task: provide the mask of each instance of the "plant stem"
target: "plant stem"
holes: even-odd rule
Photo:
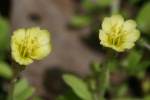
[[[14,75],[10,84],[10,87],[8,93],[8,100],[14,100],[14,95],[13,97],[14,93],[15,85],[17,81],[17,79],[22,71],[25,69],[25,66],[17,66],[19,67],[14,68]]]
[[[94,100],[99,100],[97,94],[95,92],[94,96]]]
[[[14,78],[11,83],[11,84],[8,95],[8,100],[14,100],[13,96],[14,92],[15,84],[17,80],[18,79]]]
[[[109,88],[110,82],[110,72],[108,67],[107,66],[106,73],[106,80],[107,90]]]
[[[120,5],[120,0],[112,0],[111,10],[111,14],[115,14],[119,13]]]
[[[149,50],[150,50],[150,44],[145,41],[144,39],[140,39],[140,44]]]

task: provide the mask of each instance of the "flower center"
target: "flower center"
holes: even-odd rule
[[[116,46],[120,46],[123,42],[123,36],[121,30],[121,28],[118,28],[112,27],[112,32],[107,34],[111,34],[109,35],[108,36],[108,40],[109,44]]]
[[[25,58],[31,58],[32,52],[33,54],[33,51],[37,49],[37,37],[31,37],[30,34],[27,34],[25,37],[24,41],[22,43],[21,42],[19,46],[20,54],[21,56]]]

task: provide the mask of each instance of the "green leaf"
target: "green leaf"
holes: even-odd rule
[[[143,55],[141,54],[143,53],[135,50],[134,50],[130,52],[127,57],[123,60],[122,64],[126,70],[130,75],[136,75],[136,77],[143,78],[144,78],[144,76],[146,69],[150,64],[150,62],[146,60],[143,60],[142,57]]]
[[[8,35],[9,29],[9,25],[8,21],[4,18],[0,16],[0,50],[4,50],[8,49],[9,43],[9,33]]]
[[[141,0],[130,0],[128,1],[134,4],[139,2]]]
[[[150,33],[150,27],[149,29],[150,23],[150,13],[149,15],[150,7],[150,2],[149,2],[145,4],[140,11],[137,17],[137,22],[139,27],[142,31],[146,33]]]
[[[22,79],[18,81],[15,85],[14,94],[13,95],[15,100],[26,100],[30,97],[31,97],[34,91],[34,89],[30,86],[29,85],[27,81],[28,80]]]
[[[109,76],[108,78],[109,70],[107,68],[103,68],[99,76],[101,76],[99,78],[100,82],[98,83],[100,83],[98,89],[97,90],[101,91],[101,94],[104,95],[104,94],[106,91],[106,90],[109,86],[108,80]]]
[[[43,99],[37,96],[35,96],[31,99],[34,100],[43,100]]]
[[[146,95],[146,97],[145,95],[143,100],[150,100],[150,95]]]
[[[118,64],[117,60],[112,58],[112,59],[108,61],[106,65],[110,70],[111,72],[116,71],[117,67],[118,69]]]
[[[148,61],[144,61],[140,63],[140,66],[144,69],[146,69],[148,66],[149,68],[150,62]]]
[[[99,6],[104,7],[109,6],[112,2],[112,0],[96,0]]]
[[[8,34],[9,30],[9,24],[7,20],[0,16],[0,59],[4,59],[6,56],[5,57],[5,52],[8,50],[9,46],[9,36],[11,35]]]
[[[117,97],[121,97],[125,96],[128,90],[128,88],[127,84],[123,84],[120,86],[118,86],[117,91]]]
[[[13,74],[13,73],[10,67],[7,63],[3,62],[0,62],[0,76],[4,77],[5,78],[11,78]]]
[[[67,90],[63,93],[65,94],[57,96],[56,100],[84,100],[82,99],[81,99],[73,92],[71,88],[67,88]]]
[[[59,96],[55,99],[58,100],[67,100],[65,96]]]
[[[91,22],[90,17],[86,16],[76,16],[72,17],[72,18],[70,22],[71,27],[76,28],[82,28],[88,26],[90,23]]]
[[[75,76],[70,74],[65,74],[67,75],[63,75],[63,78],[66,83],[67,84],[72,88],[76,95],[80,97],[81,99],[86,100],[92,100],[92,96],[89,90],[87,85],[84,81],[79,78]]]
[[[83,8],[88,11],[93,11],[99,8],[103,8],[109,6],[112,2],[112,0],[82,0],[82,2],[81,3]]]
[[[134,50],[132,51],[131,51],[127,57],[124,62],[124,65],[130,68],[133,68],[138,66],[140,65],[138,65],[142,57],[142,54],[139,52]]]
[[[90,68],[94,74],[100,73],[101,71],[101,64],[97,62],[93,62],[90,67]]]
[[[81,4],[84,9],[88,11],[93,11],[91,10],[95,9],[96,4],[95,6],[94,2],[91,1],[93,0],[82,0]]]

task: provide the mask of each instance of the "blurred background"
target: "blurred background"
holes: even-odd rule
[[[48,29],[51,33],[52,51],[50,55],[41,61],[35,62],[26,68],[22,75],[35,90],[34,95],[40,96],[42,100],[56,100],[57,97],[66,93],[71,90],[64,82],[62,78],[63,73],[73,73],[82,78],[87,77],[91,72],[90,66],[94,63],[95,64],[103,62],[107,55],[106,50],[107,49],[99,45],[98,33],[101,26],[102,19],[106,16],[111,16],[112,6],[116,0],[0,0],[0,71],[0,100],[5,100],[7,95],[8,83],[9,83],[11,74],[12,74],[10,65],[11,61],[10,46],[10,37],[13,31],[19,28],[23,28],[36,26],[40,26],[41,28]],[[119,88],[112,89],[105,96],[112,98],[119,95],[120,96],[140,98],[148,98],[144,100],[150,100],[150,51],[150,27],[149,29],[150,22],[150,0],[118,0],[119,4],[117,6],[119,9],[119,13],[123,15],[127,19],[133,19],[137,21],[138,25],[137,27],[140,29],[142,36],[134,50],[123,53],[117,55],[117,59],[112,60],[113,64],[111,62],[110,66],[118,66],[118,69],[114,69],[112,72],[111,79],[112,84]],[[127,70],[122,70],[121,66],[125,66]],[[73,99],[57,99],[60,100],[73,100]],[[115,89],[119,91],[114,92]],[[40,100],[39,98],[34,100]],[[81,99],[74,99],[77,100]]]

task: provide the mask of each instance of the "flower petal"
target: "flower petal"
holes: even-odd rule
[[[39,60],[43,58],[48,55],[51,51],[51,47],[50,44],[45,44],[47,45],[42,46],[34,51],[31,56],[33,59]]]
[[[99,30],[99,39],[101,40],[100,43],[101,44],[104,46],[109,47],[108,40],[108,38],[107,33],[102,30]]]
[[[23,41],[25,37],[25,34],[26,30],[24,29],[19,29],[13,32],[12,41],[12,42],[16,41],[14,42],[19,42],[19,43]]]
[[[50,33],[46,30],[42,30],[40,31],[39,31],[38,35],[38,39],[37,39],[40,44],[43,45],[44,45],[50,42]]]
[[[127,42],[122,45],[125,49],[130,49],[134,47],[135,43],[134,42],[130,43],[132,42]]]
[[[107,32],[110,32],[111,30],[111,26],[112,28],[111,23],[111,19],[107,17],[105,18],[104,19],[104,20],[102,24],[102,29]]]
[[[127,43],[128,42],[134,42],[139,39],[140,35],[140,31],[136,29],[133,30],[129,32],[131,33],[129,33],[125,35]]]
[[[129,32],[136,28],[136,22],[132,20],[129,20],[125,21],[125,22],[123,26],[123,30]]]
[[[120,15],[113,15],[111,18],[111,23],[109,23],[113,26],[117,26],[115,27],[118,28],[122,27],[122,26],[124,22],[124,18]]]
[[[17,52],[13,51],[12,54],[12,56],[15,60],[17,62],[21,65],[27,65],[32,63],[34,61],[30,58],[27,58],[23,57],[18,53],[20,52]],[[18,51],[18,50],[17,49],[17,51]]]
[[[113,16],[109,18],[109,17],[104,18],[104,20],[102,24],[102,29],[108,33],[111,33],[112,29],[117,31],[118,30],[119,32],[120,26],[121,28],[124,22],[124,20],[122,16],[118,15],[113,15]]]

